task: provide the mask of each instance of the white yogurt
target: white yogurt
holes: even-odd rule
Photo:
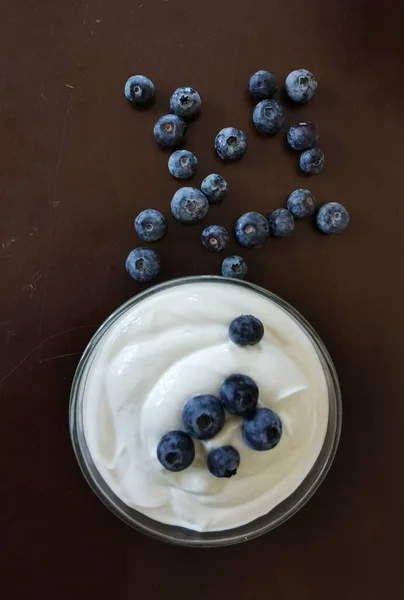
[[[294,319],[270,300],[249,289],[218,282],[202,282],[181,285],[158,292],[129,309],[113,324],[100,343],[88,374],[84,400],[84,427],[86,440],[95,465],[110,488],[127,505],[160,522],[201,531],[214,531],[234,528],[264,515],[294,492],[312,468],[322,448],[328,421],[328,391],[323,369],[312,343]],[[259,403],[276,411],[283,422],[283,435],[278,445],[270,451],[258,452],[247,448],[241,438],[241,419],[227,415],[224,429],[212,440],[202,442],[195,440],[196,457],[189,469],[173,474],[162,467],[156,458],[156,448],[163,434],[174,429],[181,429],[181,412],[186,400],[196,394],[217,394],[224,379],[232,373],[243,373],[253,378],[260,389]],[[237,347],[227,339],[230,320],[242,314],[252,314],[264,322],[265,334],[260,344],[246,348]],[[239,451],[241,459],[237,474],[230,479],[218,479],[209,473],[206,464],[208,450],[223,444],[231,444]]]

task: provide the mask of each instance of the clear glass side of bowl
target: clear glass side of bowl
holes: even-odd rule
[[[310,498],[324,479],[333,461],[339,441],[342,418],[341,394],[337,375],[331,359],[322,341],[308,322],[290,305],[272,293],[251,283],[217,276],[197,276],[172,280],[153,287],[139,294],[118,308],[101,326],[90,341],[81,358],[74,377],[70,396],[69,417],[70,433],[74,451],[81,470],[89,485],[102,502],[118,517],[127,524],[148,535],[166,542],[195,547],[210,547],[221,546],[248,541],[273,529],[283,523],[298,511]],[[128,309],[152,295],[166,289],[184,284],[205,282],[217,282],[224,285],[241,286],[253,291],[274,302],[294,319],[310,339],[317,352],[325,373],[329,396],[329,415],[327,431],[322,449],[312,469],[294,493],[267,514],[242,526],[230,530],[202,533],[174,526],[162,524],[129,507],[118,498],[107,485],[95,466],[85,439],[83,421],[83,400],[87,377],[96,353],[99,342],[115,322]]]

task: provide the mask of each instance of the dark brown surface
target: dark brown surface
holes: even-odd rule
[[[404,592],[397,558],[403,535],[403,350],[403,149],[404,47],[402,2],[265,0],[192,2],[183,0],[2,1],[0,24],[0,239],[1,413],[0,426],[1,570],[0,587],[5,597],[80,598],[164,598],[246,598],[318,599],[400,597]],[[95,328],[113,309],[140,289],[123,271],[124,256],[138,243],[131,225],[136,212],[152,205],[168,215],[169,201],[178,184],[167,174],[167,155],[157,149],[150,133],[155,119],[167,109],[168,94],[179,85],[194,85],[203,96],[203,115],[190,129],[187,146],[200,158],[196,184],[210,171],[220,171],[229,180],[230,192],[226,204],[212,209],[204,222],[231,225],[246,208],[267,212],[283,204],[290,190],[307,185],[321,201],[341,201],[349,208],[353,223],[342,237],[324,238],[307,223],[300,223],[294,238],[271,242],[258,253],[245,252],[252,281],[276,292],[300,310],[319,332],[335,360],[343,389],[344,423],[341,444],[334,467],[318,493],[298,515],[274,532],[240,547],[202,551],[170,547],[142,536],[119,522],[94,496],[79,472],[69,443],[67,419],[69,388],[79,355]],[[327,164],[322,175],[308,180],[297,173],[297,156],[288,151],[282,138],[262,140],[251,127],[251,105],[244,92],[249,74],[262,67],[275,71],[282,80],[291,69],[310,67],[320,82],[317,98],[304,107],[287,107],[287,124],[306,118],[318,123]],[[218,273],[221,257],[209,254],[199,246],[200,226],[184,228],[170,220],[169,235],[159,246],[164,266],[159,280],[196,273]],[[215,133],[228,124],[243,128],[249,136],[249,152],[240,164],[222,165],[211,150]],[[130,74],[148,74],[157,86],[157,103],[149,111],[133,111],[123,97],[123,83]]]

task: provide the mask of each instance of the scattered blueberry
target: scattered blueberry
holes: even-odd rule
[[[197,159],[195,155],[191,152],[187,150],[177,150],[169,157],[168,164],[168,169],[171,175],[178,179],[189,179],[195,174],[197,166]]]
[[[291,193],[287,201],[287,208],[292,214],[296,218],[302,218],[310,216],[314,213],[316,205],[316,200],[313,194],[309,190],[305,189],[297,189]]]
[[[305,69],[300,69],[290,72],[285,81],[285,86],[286,92],[290,99],[298,103],[306,103],[313,97],[316,92],[317,86],[317,82],[313,74],[309,71]]]
[[[278,82],[276,77],[274,73],[263,70],[259,70],[250,77],[248,86],[248,90],[251,96],[259,100],[267,99],[272,97],[276,93],[278,89]]]
[[[235,226],[235,233],[238,243],[244,247],[249,248],[261,248],[269,238],[269,226],[268,221],[263,214],[255,212],[248,212],[239,217]]]
[[[290,146],[295,150],[305,150],[314,147],[319,137],[318,132],[316,125],[310,122],[303,122],[292,125],[289,129],[287,135],[287,140]]]
[[[247,446],[254,450],[262,451],[269,450],[276,446],[280,441],[282,434],[282,423],[278,415],[269,408],[259,408],[251,419],[247,419],[243,422],[242,431],[243,439]]]
[[[207,464],[209,470],[214,477],[229,478],[236,474],[238,468],[240,463],[240,456],[238,451],[233,447],[229,445],[215,448],[209,454]]]
[[[219,157],[223,160],[238,160],[243,157],[247,149],[247,140],[245,134],[239,129],[231,127],[228,127],[221,130],[217,135],[215,139],[215,149]]]
[[[300,167],[305,173],[312,174],[319,174],[322,170],[324,166],[324,154],[320,149],[316,148],[312,148],[303,152],[300,157]]]
[[[150,103],[154,97],[155,93],[154,85],[150,79],[142,75],[136,75],[129,78],[125,84],[124,90],[125,96],[133,105],[145,105]]]
[[[221,269],[222,276],[234,278],[239,279],[245,279],[248,270],[246,261],[242,257],[235,255],[226,257],[222,262]]]
[[[213,438],[223,427],[225,420],[225,413],[219,399],[212,395],[207,394],[205,395],[198,395],[193,397],[187,401],[183,409],[182,418],[184,427],[187,433],[193,437],[202,440],[207,440]]]
[[[154,127],[154,137],[159,145],[165,147],[175,147],[181,145],[185,140],[187,128],[185,121],[176,115],[168,114],[159,118]]]
[[[195,118],[199,113],[201,106],[201,98],[198,92],[194,89],[190,87],[182,87],[184,88],[179,88],[174,91],[170,99],[170,109],[172,112],[185,120],[190,120]]]
[[[281,237],[288,236],[292,234],[294,230],[294,220],[293,216],[286,208],[280,208],[273,211],[268,219],[269,223],[270,235],[277,237]]]
[[[201,238],[202,243],[205,248],[212,252],[218,252],[222,251],[228,247],[229,241],[229,235],[226,229],[221,226],[213,225],[206,228],[202,231]]]
[[[171,201],[171,211],[174,217],[179,221],[183,223],[193,223],[202,220],[206,215],[209,208],[209,204],[207,198],[200,190],[190,187],[181,187],[174,195]]]
[[[128,256],[125,263],[125,267],[129,275],[138,282],[146,282],[154,278],[159,274],[161,266],[161,262],[159,254],[154,249],[143,247],[138,247],[131,251]]]
[[[250,315],[241,315],[233,320],[230,324],[229,329],[229,336],[231,341],[237,345],[241,346],[254,345],[258,344],[261,340],[264,334],[264,327],[261,321],[255,317]]]
[[[147,209],[138,214],[135,220],[134,225],[136,231],[138,235],[143,241],[150,242],[156,241],[160,239],[165,235],[166,229],[166,219],[162,213],[154,209]]]
[[[283,108],[280,103],[273,99],[271,100],[263,100],[258,103],[254,109],[253,114],[253,122],[256,128],[262,133],[274,135],[280,131],[284,122],[284,113]]]
[[[259,392],[257,385],[250,377],[240,374],[235,374],[226,378],[221,387],[220,392],[220,399],[224,409],[233,415],[247,418],[253,415],[256,409],[258,400]]]
[[[195,455],[194,443],[190,436],[186,433],[178,430],[179,431],[171,431],[165,434],[160,441],[157,448],[157,458],[164,468],[170,471],[177,472],[181,471],[190,466],[194,459]]]
[[[226,180],[222,176],[218,174],[210,174],[202,181],[201,186],[201,190],[205,195],[208,199],[209,203],[216,204],[224,200],[227,194],[228,188]]]
[[[345,207],[339,203],[335,202],[324,204],[318,211],[316,218],[317,225],[323,233],[329,234],[340,233],[349,225],[349,214]]]

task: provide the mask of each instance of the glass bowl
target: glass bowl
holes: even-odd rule
[[[195,547],[210,547],[221,546],[243,542],[268,532],[283,523],[299,510],[310,498],[324,479],[333,461],[339,441],[342,417],[342,410],[340,388],[335,368],[323,343],[309,323],[290,305],[272,293],[248,282],[216,276],[196,276],[172,280],[155,286],[137,295],[118,308],[101,326],[90,341],[81,358],[74,377],[70,396],[69,417],[70,434],[75,454],[84,476],[92,489],[102,502],[118,517],[127,524],[148,535],[170,543]],[[329,410],[327,431],[321,451],[313,467],[301,484],[290,496],[265,515],[244,525],[229,530],[209,532],[199,532],[158,522],[129,507],[111,490],[98,471],[93,461],[84,435],[83,414],[83,399],[87,376],[96,354],[99,342],[119,317],[134,305],[161,291],[187,283],[215,282],[230,286],[242,286],[269,299],[286,312],[301,327],[312,343],[317,352],[324,371],[329,393]]]

